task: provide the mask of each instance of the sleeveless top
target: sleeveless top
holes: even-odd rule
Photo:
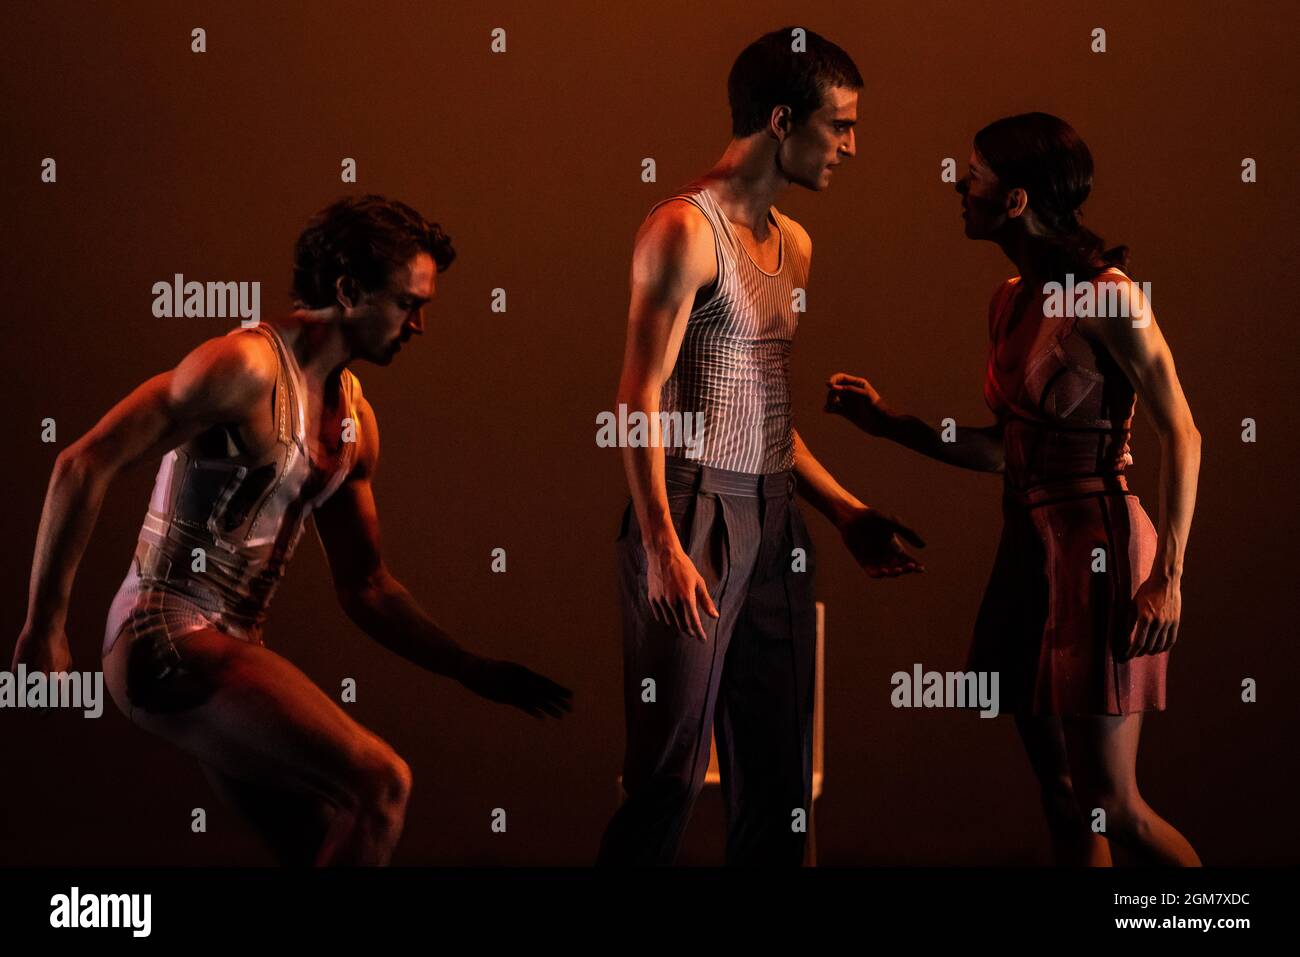
[[[808,261],[796,244],[790,220],[772,206],[769,219],[780,238],[778,269],[772,274],[757,266],[707,186],[689,186],[650,210],[673,200],[684,200],[699,208],[713,229],[718,277],[710,286],[700,290],[689,316],[675,367],[661,389],[660,412],[677,430],[675,413],[692,414],[698,430],[694,443],[689,429],[675,433],[688,441],[676,444],[673,433],[664,432],[665,456],[738,472],[765,474],[788,470],[793,464],[789,358],[798,321],[793,292],[807,289]]]
[[[269,604],[304,528],[307,517],[337,490],[355,462],[359,432],[356,377],[345,368],[341,384],[344,413],[338,426],[342,438],[345,417],[352,420],[354,441],[343,442],[342,464],[332,474],[320,471],[310,460],[306,429],[306,388],[303,374],[291,349],[272,326],[262,323],[250,329],[233,329],[229,334],[261,334],[273,345],[279,361],[274,397],[276,444],[266,464],[250,468],[225,458],[204,458],[179,446],[162,459],[136,549],[133,567],[121,589],[137,591],[133,607],[164,607],[173,599],[192,606],[218,630],[258,643]],[[230,456],[238,453],[228,431],[220,427]],[[195,549],[203,549],[205,570],[195,571]]]
[[[1022,372],[1014,379],[998,367],[997,352],[1021,280],[1018,276],[1006,282],[995,297],[985,388],[986,404],[1004,423],[1005,477],[1009,486],[1020,489],[1064,479],[1119,475],[1132,458],[1127,453],[1136,401],[1134,389],[1126,376],[1106,350],[1077,333],[1078,317],[1044,318],[1042,323],[1054,325],[1024,362]]]

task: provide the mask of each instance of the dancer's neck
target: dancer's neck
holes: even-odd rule
[[[353,357],[337,308],[324,309],[296,309],[283,320],[274,321],[275,329],[293,352],[300,368],[308,379],[316,383],[323,383],[338,377]]]
[[[762,235],[766,230],[770,209],[776,198],[791,183],[780,171],[776,159],[777,141],[764,136],[756,135],[742,139],[733,139],[720,159],[700,180],[714,194],[728,219],[749,228],[752,233]]]

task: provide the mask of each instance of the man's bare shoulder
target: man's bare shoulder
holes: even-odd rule
[[[359,403],[366,401],[364,395],[360,378],[351,368],[345,368],[346,373],[350,378],[352,383],[354,399]]]
[[[657,276],[661,281],[677,276],[699,287],[713,280],[717,268],[714,239],[711,226],[701,210],[691,202],[675,197],[659,205],[648,216],[638,232],[633,257],[634,276],[649,279]]]
[[[378,461],[380,444],[378,422],[373,408],[368,400],[361,393],[359,380],[353,378],[356,390],[355,399],[358,422],[359,440],[356,465],[353,472],[353,478],[368,478],[373,475]]]
[[[172,395],[178,400],[200,401],[207,405],[215,404],[235,410],[266,395],[274,387],[278,372],[278,358],[272,345],[263,335],[248,331],[237,334],[218,336],[201,343],[182,359],[174,371],[171,386]]]
[[[687,245],[705,238],[712,244],[712,228],[707,218],[698,206],[683,197],[673,197],[657,205],[646,218],[638,234],[638,244],[644,241],[671,244]]]

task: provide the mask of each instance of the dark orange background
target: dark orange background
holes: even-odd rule
[[[1035,788],[1010,720],[890,707],[892,671],[960,668],[1000,526],[998,479],[946,468],[862,434],[820,412],[824,377],[840,368],[867,375],[894,404],[924,417],[982,424],[987,298],[1012,268],[995,247],[963,240],[957,195],[938,178],[944,156],[964,167],[974,131],[996,117],[1037,108],[1065,116],[1091,145],[1099,170],[1086,220],[1108,240],[1133,247],[1133,275],[1148,282],[1205,444],[1201,490],[1184,579],[1184,623],[1170,669],[1169,711],[1148,720],[1138,770],[1147,800],[1186,833],[1208,864],[1297,861],[1295,569],[1296,131],[1295,13],[1292,4],[1144,3],[670,3],[637,5],[313,3],[282,10],[262,4],[131,4],[129,14],[58,3],[4,11],[5,394],[9,428],[2,608],[13,641],[23,620],[32,545],[53,457],[131,388],[233,322],[152,317],[152,283],[172,278],[262,281],[264,316],[286,304],[292,242],[308,215],[344,192],[377,191],[407,200],[446,227],[460,256],[441,282],[426,335],[386,370],[357,366],[384,433],[377,487],[389,564],[441,624],[475,648],[547,671],[576,690],[576,713],[541,726],[396,659],[360,634],[334,605],[316,536],[306,535],[273,610],[266,639],[332,694],[346,676],[360,684],[353,714],[407,757],[417,782],[397,863],[589,863],[613,805],[623,734],[613,541],[626,492],[617,452],[595,447],[595,414],[612,406],[622,350],[631,237],[649,206],[710,166],[729,138],[724,79],[737,52],[760,33],[792,22],[819,31],[849,50],[863,73],[857,156],[821,195],[792,189],[777,205],[808,227],[815,244],[809,307],[795,346],[796,424],[815,453],[851,490],[914,524],[930,542],[921,579],[868,582],[821,517],[808,515],[821,554],[819,596],[827,603],[826,792],[816,809],[820,859],[826,864],[1045,862],[1048,845]],[[1,711],[0,863],[240,863],[267,859],[233,815],[217,804],[193,760],[131,726],[108,700],[101,720]],[[76,667],[95,668],[107,604],[126,568],[153,476],[151,465],[113,486],[79,574],[69,621]],[[681,860],[721,861],[720,802],[706,791]],[[1135,438],[1135,488],[1155,517],[1159,448],[1145,420]],[[191,808],[209,809],[209,833],[190,834]],[[339,161],[356,157],[360,183],[340,184]],[[58,446],[38,441],[45,416],[58,420]],[[492,548],[508,549],[508,573],[489,573]],[[44,156],[57,158],[58,184],[38,181]],[[489,32],[507,28],[508,53],[489,53]],[[1107,29],[1109,52],[1089,52],[1092,27]],[[1259,420],[1259,443],[1239,441],[1245,416]],[[1259,681],[1259,703],[1240,702],[1242,678]],[[641,158],[657,159],[658,183],[640,182]],[[1258,160],[1259,183],[1241,183],[1240,161]],[[492,288],[508,290],[508,313],[489,311]],[[189,52],[194,26],[207,29],[208,53]],[[508,810],[507,834],[489,830],[494,807]]]

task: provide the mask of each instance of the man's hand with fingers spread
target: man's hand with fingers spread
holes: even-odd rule
[[[892,577],[924,571],[924,566],[904,550],[902,539],[916,547],[924,547],[925,543],[915,532],[892,517],[873,508],[864,507],[839,526],[843,540],[858,564],[873,578]]]
[[[468,653],[461,666],[460,681],[467,688],[487,700],[514,706],[539,719],[547,715],[557,718],[572,710],[572,691],[514,662],[487,658]]]

